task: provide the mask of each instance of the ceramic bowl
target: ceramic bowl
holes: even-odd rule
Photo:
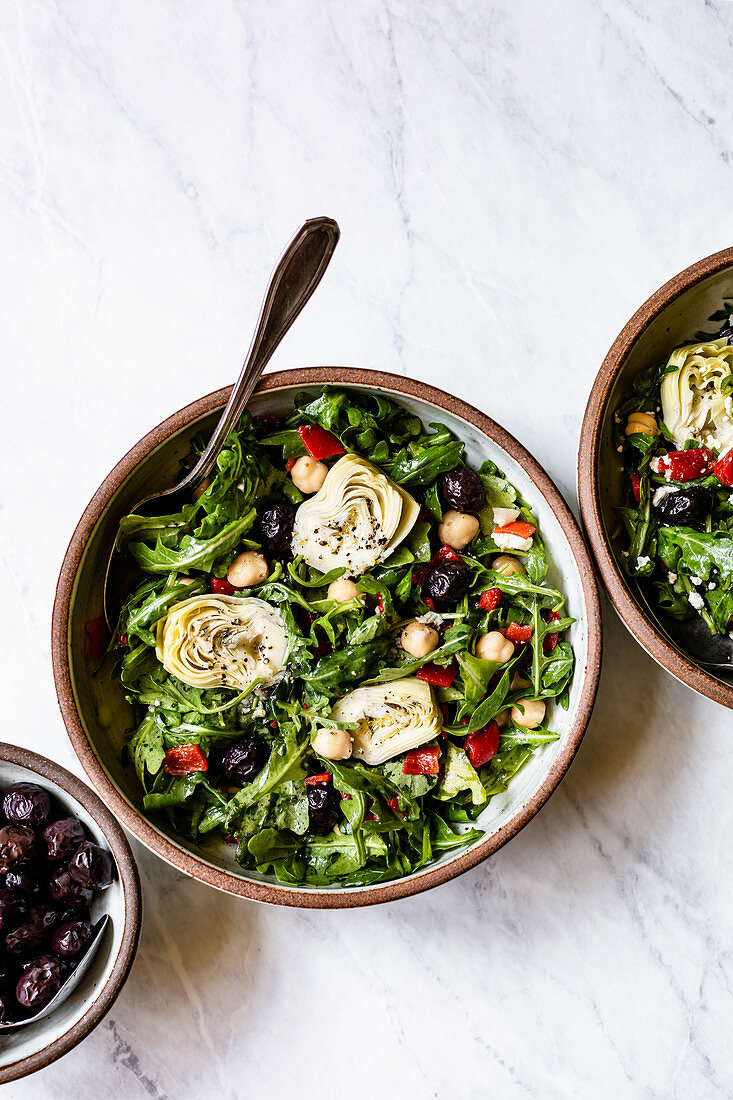
[[[90,969],[74,992],[51,1014],[35,1023],[11,1032],[0,1032],[0,1085],[17,1079],[46,1066],[69,1051],[96,1027],[111,1007],[127,978],[137,950],[141,918],[140,884],[137,869],[130,846],[119,824],[97,795],[84,783],[61,766],[33,752],[0,742],[0,790],[16,782],[35,782],[42,786],[65,808],[83,823],[91,839],[112,853],[117,867],[117,877],[111,886],[96,896],[92,905],[93,921],[107,913],[110,923]]]
[[[569,613],[577,620],[570,633],[577,661],[567,712],[559,709],[553,717],[561,738],[531,758],[502,795],[492,799],[480,822],[486,832],[480,841],[398,881],[356,888],[295,888],[278,884],[273,877],[243,871],[235,862],[231,847],[219,842],[200,848],[167,832],[164,823],[143,816],[136,777],[119,762],[131,716],[117,684],[95,676],[84,654],[84,625],[101,614],[105,566],[119,520],[136,501],[155,488],[173,484],[194,431],[210,431],[230,391],[226,388],[194,402],[154,429],[121,460],[94,495],[73,536],[61,570],[53,619],[53,661],[59,702],[72,743],[92,783],[120,820],[149,848],[190,876],[219,888],[257,900],[304,907],[344,907],[390,900],[421,891],[450,879],[494,853],[534,815],[560,782],[580,743],[590,717],[597,688],[601,654],[601,624],[597,587],[590,557],[574,518],[547,474],[509,434],[477,410],[439,390],[406,378],[372,371],[330,367],[266,374],[249,406],[254,413],[287,414],[296,392],[315,390],[324,383],[389,395],[427,422],[442,420],[465,442],[469,461],[478,466],[486,456],[494,460],[535,508],[552,560],[550,580],[567,594]]]
[[[615,509],[623,503],[623,469],[613,442],[614,413],[630,390],[635,374],[669,355],[674,347],[690,342],[698,331],[714,331],[707,318],[722,306],[722,298],[733,296],[733,247],[703,259],[674,277],[646,301],[619,334],[604,361],[590,395],[582,427],[578,465],[578,489],[583,523],[601,576],[613,606],[632,635],[661,666],[697,692],[733,709],[733,674],[716,675],[700,667],[668,635],[654,617],[636,585],[625,578],[618,556],[624,547],[614,543],[610,535],[616,526]]]

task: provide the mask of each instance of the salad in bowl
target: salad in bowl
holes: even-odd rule
[[[289,410],[278,416],[244,414],[219,456],[215,474],[178,513],[161,517],[123,516],[116,543],[138,563],[139,581],[131,589],[110,644],[117,680],[136,716],[124,752],[137,778],[145,813],[164,817],[171,832],[197,846],[219,837],[230,845],[240,868],[292,887],[360,887],[405,877],[482,838],[481,816],[533,755],[558,737],[554,719],[568,704],[575,662],[568,634],[573,621],[562,592],[549,583],[545,543],[533,508],[492,459],[471,466],[463,440],[443,422],[425,423],[413,410],[380,392],[326,385],[297,392]],[[199,435],[184,462],[193,462],[205,443]]]

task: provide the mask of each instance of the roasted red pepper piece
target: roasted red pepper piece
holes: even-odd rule
[[[305,780],[306,785],[312,786],[325,784],[332,781],[331,772],[326,772],[324,773],[319,773],[315,775],[307,776]]]
[[[524,521],[515,521],[493,529],[492,535],[501,534],[514,535],[523,539],[527,539],[533,536],[536,531],[536,526]]]
[[[429,564],[433,566],[438,563],[451,561],[452,562],[457,562],[461,560],[460,557],[453,548],[447,545],[442,545],[439,549],[433,556]]]
[[[109,642],[110,636],[105,617],[101,617],[86,624],[85,629],[87,635],[89,656],[94,660],[101,660],[105,655]]]
[[[310,457],[318,460],[346,453],[344,447],[336,437],[316,423],[297,427],[297,432]]]
[[[498,607],[503,598],[503,592],[498,588],[491,588],[483,592],[480,597],[477,605],[479,609],[486,611],[491,611]]]
[[[417,678],[427,682],[433,686],[447,687],[450,686],[457,672],[457,667],[454,663],[452,666],[445,668],[429,663],[418,669],[416,674]]]
[[[400,815],[405,816],[407,811],[405,811],[400,808],[398,799],[396,796],[389,800],[388,804],[389,808]]]
[[[407,753],[403,765],[403,774],[412,775],[438,774],[439,768],[439,758],[440,750],[436,745],[412,750]]]
[[[413,569],[411,580],[412,584],[422,586],[429,570],[429,565],[421,565]]]
[[[658,466],[659,471],[669,480],[678,481],[687,481],[696,479],[710,472],[713,468],[715,460],[712,452],[706,448],[695,448],[687,450],[670,452],[659,459]]]
[[[522,625],[515,622],[511,622],[504,628],[501,631],[507,639],[516,644],[530,641],[532,634],[532,627],[530,624]]]
[[[479,768],[493,758],[498,750],[500,738],[500,730],[496,721],[492,720],[484,728],[469,735],[466,739],[464,745],[465,750],[474,768]]]
[[[286,463],[286,468],[288,473],[290,473],[297,460],[296,458],[289,458]]]
[[[733,487],[733,449],[731,449],[716,462],[713,468],[713,474],[720,483],[728,487]]]
[[[164,771],[168,774],[174,776],[184,776],[191,773],[207,771],[208,766],[207,759],[198,745],[192,744],[186,744],[166,750],[164,760]]]
[[[384,602],[382,594],[378,592],[376,599],[376,605],[377,613],[381,615],[384,613]]]
[[[549,633],[544,635],[543,644],[543,650],[545,655],[549,655],[556,647],[559,639],[559,633]],[[561,617],[558,611],[551,610],[547,612],[545,617],[547,622],[551,622],[558,621]]]
[[[425,597],[425,602],[429,609],[433,612],[435,612],[435,606],[433,600],[429,597]]]
[[[631,486],[633,495],[636,502],[638,505],[640,502],[640,475],[633,471],[630,476]]]
[[[233,585],[225,578],[218,578],[211,576],[211,589],[214,594],[232,595],[237,591]]]

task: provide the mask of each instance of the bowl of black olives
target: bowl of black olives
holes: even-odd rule
[[[119,825],[91,789],[59,765],[26,750],[0,742],[0,1084],[16,1079],[50,1063],[83,1039],[108,1010],[125,981],[135,955],[140,925],[140,888],[134,857]]]

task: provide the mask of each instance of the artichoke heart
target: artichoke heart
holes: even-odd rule
[[[265,683],[275,678],[284,668],[289,645],[287,629],[280,611],[259,598],[208,594],[194,596],[174,605],[156,625],[156,655],[167,671],[188,685],[199,688],[231,687],[242,690],[258,679]]]
[[[721,389],[723,383],[733,372],[733,348],[723,339],[677,348],[670,357],[667,368],[678,368],[664,376],[661,385],[661,395],[663,419],[679,449],[689,438],[706,446],[726,451],[733,445],[733,395],[730,390],[726,393]]]
[[[388,557],[411,530],[417,519],[419,507],[416,501],[369,462],[354,454],[346,454],[331,468],[317,494],[300,505],[295,516],[292,544],[294,554],[302,556],[308,565],[324,573],[336,568],[343,568],[347,576],[358,577],[374,565]]]
[[[436,738],[442,729],[442,714],[435,701],[430,685],[414,676],[386,683],[365,686],[355,690],[338,700],[332,710],[331,717],[340,722],[358,723],[352,731],[354,757],[369,765],[377,765]]]

